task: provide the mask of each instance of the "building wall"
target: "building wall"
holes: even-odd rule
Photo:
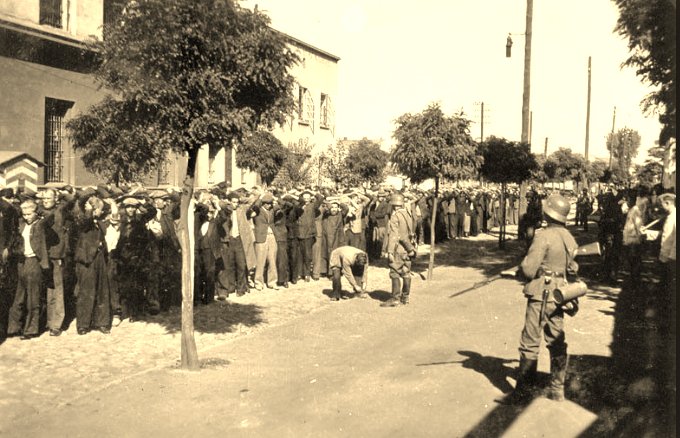
[[[39,160],[45,160],[45,99],[51,98],[72,102],[75,104],[66,112],[65,123],[77,113],[85,110],[103,97],[103,93],[99,91],[90,75],[70,71],[4,57],[0,57],[0,73],[2,77],[0,81],[0,149],[24,151]],[[82,160],[75,154],[67,139],[64,143],[63,158],[64,162],[63,177],[65,183],[76,185],[87,185],[96,181],[96,177],[85,170]],[[39,184],[44,183],[44,172],[40,172]]]
[[[92,36],[101,38],[102,32],[101,26],[103,21],[103,0],[62,0],[62,27],[58,28],[51,26],[39,24],[40,12],[40,0],[0,0],[0,17],[5,20],[28,27],[83,41]]]
[[[0,149],[25,151],[40,160],[45,160],[45,98],[57,99],[74,103],[64,117],[64,123],[103,98],[104,92],[99,91],[91,75],[86,72],[92,66],[78,57],[79,43],[91,36],[101,37],[101,26],[104,14],[104,0],[62,0],[62,29],[40,24],[39,0],[0,0],[0,18],[19,27],[0,25],[0,42],[17,48],[0,48]],[[337,70],[338,58],[286,35],[290,46],[300,56],[301,62],[291,70],[297,81],[294,93],[297,98],[299,86],[308,89],[314,105],[314,117],[309,124],[302,124],[297,115],[273,132],[285,145],[298,144],[311,146],[310,154],[317,154],[335,142],[334,116],[328,127],[320,127],[320,101],[322,93],[329,96],[333,110],[337,94]],[[259,184],[258,175],[237,168],[235,150],[224,149],[211,156],[206,145],[200,152],[197,166],[196,185],[206,186],[225,181],[230,182],[232,186]],[[97,177],[86,170],[79,156],[74,152],[66,139],[63,148],[63,182],[74,185],[86,185],[96,183]],[[186,158],[172,155],[168,159],[165,176],[151,175],[144,181],[150,185],[161,184],[180,185],[186,172]],[[33,28],[61,38],[52,39],[30,32]],[[39,183],[45,183],[44,172],[41,172]]]

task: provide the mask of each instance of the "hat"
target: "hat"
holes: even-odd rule
[[[109,222],[112,223],[116,223],[120,222],[120,214],[118,213],[111,213],[109,216]]]
[[[664,193],[660,195],[657,198],[659,202],[668,202],[675,203],[675,194],[671,193]]]
[[[149,194],[152,199],[166,199],[170,198],[170,194],[167,191],[163,190],[152,190]]]
[[[300,194],[300,196],[302,196],[306,194],[311,195],[309,196],[314,196],[314,194],[309,190],[305,190],[307,189],[303,190]]]
[[[274,199],[272,194],[268,192],[266,193],[265,193],[261,199],[261,202],[264,203],[272,203]]]
[[[378,197],[385,197],[389,194],[383,190],[379,190],[377,194]]]
[[[14,192],[12,188],[11,187],[7,187],[0,190],[0,197],[12,197],[14,196]]]
[[[99,198],[108,198],[112,197],[109,191],[106,186],[102,185],[98,185],[96,188],[96,193]]]
[[[232,191],[227,194],[226,198],[230,200],[233,199],[240,199],[241,196],[239,192],[237,191]]]
[[[136,207],[140,205],[141,203],[139,200],[133,197],[128,196],[123,199],[122,204],[125,207],[130,207],[132,206]]]

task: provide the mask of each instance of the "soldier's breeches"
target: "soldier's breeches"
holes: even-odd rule
[[[390,270],[389,277],[393,279],[406,277],[410,277],[411,267],[411,260],[406,260],[402,261],[398,260],[395,262],[390,262],[389,265]],[[401,254],[395,254],[395,257],[401,257]]]
[[[542,334],[546,342],[546,345],[552,354],[558,355],[566,353],[567,344],[565,342],[563,311],[553,302],[547,302],[544,311],[544,315],[541,322],[540,314],[542,301],[538,300],[528,299],[527,302],[524,327],[521,335],[519,351],[520,357],[530,360],[538,359],[541,337]]]

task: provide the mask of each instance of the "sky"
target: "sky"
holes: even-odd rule
[[[512,140],[520,140],[526,9],[525,0],[422,0],[418,2],[398,0],[242,0],[242,6],[252,8],[255,4],[270,17],[273,27],[341,58],[338,65],[338,95],[336,99],[336,134],[338,138],[381,140],[387,150],[393,143],[394,119],[405,113],[419,113],[432,103],[438,103],[446,114],[462,112],[473,121],[472,136],[479,140],[481,128],[480,102],[484,102],[484,136],[494,135]],[[632,69],[620,67],[628,56],[627,41],[614,32],[619,10],[612,0],[534,1],[533,14],[531,64],[532,152],[543,153],[547,137],[549,154],[563,146],[583,155],[585,150],[589,55],[592,60],[589,148],[589,158],[608,158],[605,142],[614,122],[616,130],[628,126],[641,134],[640,152],[634,162],[643,163],[648,148],[653,147],[660,130],[657,115],[644,115],[639,103],[652,89],[643,84]],[[507,34],[513,34],[512,57],[504,56]]]

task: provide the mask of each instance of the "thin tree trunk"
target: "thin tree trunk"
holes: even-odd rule
[[[433,277],[434,260],[435,248],[435,237],[436,219],[436,215],[438,203],[439,181],[439,177],[435,177],[435,190],[432,208],[431,221],[430,228],[431,232],[429,261],[428,266],[428,274],[427,279],[432,281]]]
[[[197,156],[197,149],[189,152],[187,172],[183,185],[180,204],[180,218],[179,237],[182,253],[182,302],[181,325],[181,365],[183,369],[194,370],[199,370],[199,363],[196,345],[194,337],[193,304],[194,293],[193,289],[194,281],[194,251],[193,236],[194,232],[193,209],[194,205],[193,196]]]
[[[502,182],[501,187],[500,203],[501,211],[501,222],[499,232],[499,248],[502,249],[504,248],[505,237],[506,221],[506,207],[505,198],[506,184]]]

